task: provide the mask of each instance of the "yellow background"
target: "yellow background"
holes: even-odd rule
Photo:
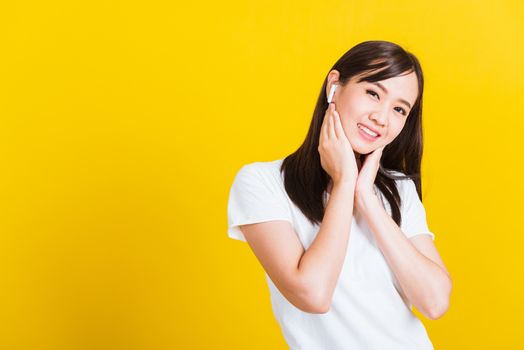
[[[522,257],[522,162],[524,71],[524,7],[520,1],[193,1],[182,3],[167,1],[6,1],[0,7],[0,156],[0,349],[286,349],[285,342],[273,317],[263,271],[246,244],[227,238],[226,202],[234,175],[243,164],[282,158],[294,151],[305,137],[322,81],[335,61],[352,46],[364,40],[390,40],[419,56],[425,74],[423,192],[429,225],[436,236],[436,244],[455,281],[450,308],[444,317],[433,322],[421,316],[436,349],[515,349],[524,347],[521,329],[524,307],[521,301],[524,264]]]

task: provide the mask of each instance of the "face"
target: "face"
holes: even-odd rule
[[[362,154],[367,154],[392,142],[402,130],[418,95],[418,82],[415,72],[372,83],[364,81],[357,83],[358,76],[352,78],[345,86],[341,86],[338,80],[339,72],[334,70],[329,73],[326,94],[328,94],[332,84],[338,84],[333,99],[336,109],[340,116],[343,129],[355,152]]]

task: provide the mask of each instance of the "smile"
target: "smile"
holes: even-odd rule
[[[377,133],[371,130],[365,126],[361,124],[357,124],[357,125],[361,132],[359,132],[363,135],[367,136],[368,138],[375,139],[379,137],[380,135]]]

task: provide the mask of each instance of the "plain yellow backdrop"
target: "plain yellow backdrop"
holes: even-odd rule
[[[273,317],[263,271],[246,244],[227,238],[227,200],[233,177],[243,164],[282,158],[294,151],[305,137],[320,88],[329,69],[342,54],[364,40],[392,40],[419,57],[425,74],[423,192],[429,225],[436,236],[435,242],[455,282],[450,308],[444,317],[433,322],[421,316],[436,349],[514,349],[524,347],[521,333],[523,272],[522,185],[524,46],[524,7],[520,1],[374,1],[146,1],[18,1],[2,4],[0,12],[1,49],[0,66],[0,349],[286,349],[285,342]]]

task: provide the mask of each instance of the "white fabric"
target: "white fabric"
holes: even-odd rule
[[[282,330],[285,339],[291,349],[337,350],[341,349],[364,350],[422,350],[434,348],[422,323],[413,313],[410,305],[399,292],[399,284],[376,244],[374,237],[363,218],[357,213],[353,217],[346,256],[333,297],[330,310],[324,314],[313,314],[302,311],[289,302],[266,275],[274,315]],[[257,162],[245,165],[237,173],[230,190],[228,205],[228,237],[246,242],[239,225],[277,220],[289,221],[306,250],[310,246],[319,230],[319,225],[312,225],[286,194],[280,169],[283,159],[269,162]],[[428,229],[424,207],[418,197],[413,180],[396,180],[402,202],[401,209],[402,219],[401,230],[408,237],[427,233],[434,240],[434,234]],[[387,201],[383,199],[386,210],[391,214]]]

